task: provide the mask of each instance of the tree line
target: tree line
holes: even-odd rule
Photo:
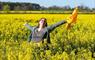
[[[20,11],[25,10],[40,10],[40,8],[41,8],[39,4],[33,3],[27,3],[15,2],[0,2],[0,10],[4,11],[8,11],[11,10],[9,11],[14,10],[22,10]]]
[[[46,10],[44,11],[49,10],[50,12],[50,10],[54,11],[53,10],[59,11],[63,10],[61,11],[71,11],[75,8],[71,8],[69,5],[61,7],[57,6],[52,6],[48,7],[40,6],[39,4],[33,3],[17,2],[0,2],[0,11],[31,11],[31,10],[35,11],[39,10],[37,11],[41,11]],[[86,6],[82,5],[77,7],[79,8],[78,9],[82,12],[93,12],[94,11],[95,13],[95,8],[90,8]]]

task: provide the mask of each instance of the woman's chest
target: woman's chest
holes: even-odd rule
[[[47,32],[46,29],[41,29],[43,30],[38,31],[38,28],[36,29],[32,32],[33,36],[38,37],[38,38],[43,37],[46,33]]]

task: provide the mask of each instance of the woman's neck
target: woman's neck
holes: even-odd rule
[[[41,31],[43,28],[44,27],[40,25],[38,29],[38,31]]]

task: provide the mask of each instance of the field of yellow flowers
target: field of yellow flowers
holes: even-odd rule
[[[51,44],[49,44],[49,50],[45,49],[45,44],[41,44],[40,47],[38,47],[33,43],[32,42],[28,43],[27,41],[28,37],[30,34],[30,30],[29,30],[24,26],[22,25],[26,22],[30,22],[28,23],[32,26],[36,26],[39,19],[43,17],[47,18],[48,25],[50,25],[58,22],[62,20],[66,20],[70,15],[71,14],[0,14],[0,60],[95,60],[95,14],[79,14],[78,17],[77,23],[69,30],[66,29],[66,24],[62,25],[63,26],[58,27],[53,31],[52,32],[50,38],[51,36]]]

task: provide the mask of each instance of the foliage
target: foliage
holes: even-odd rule
[[[65,24],[61,26],[56,28],[51,34],[51,44],[48,44],[49,48],[47,51],[46,47],[47,45],[46,43],[42,44],[40,42],[40,46],[39,46],[32,42],[28,43],[27,40],[28,37],[30,33],[30,29],[29,31],[25,26],[22,25],[26,22],[31,22],[29,23],[32,27],[33,26],[37,25],[37,20],[38,20],[42,17],[48,18],[47,19],[48,25],[49,25],[53,24],[62,20],[64,20],[70,15],[66,14],[0,14],[0,60],[95,60],[95,26],[94,28],[95,24],[95,14],[89,15],[91,14],[79,14],[77,23],[70,30],[66,30],[65,25],[67,24]]]

